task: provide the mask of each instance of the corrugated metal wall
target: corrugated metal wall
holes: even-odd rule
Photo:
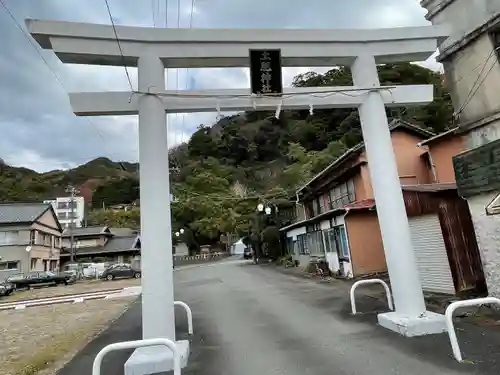
[[[404,198],[408,217],[412,217],[430,214],[437,214],[439,219],[452,275],[457,293],[472,292],[483,293],[486,289],[486,285],[480,255],[468,206],[466,201],[459,197],[456,190],[446,190],[448,191],[426,192],[403,191]]]

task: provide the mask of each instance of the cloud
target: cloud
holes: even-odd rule
[[[83,118],[75,117],[71,112],[67,92],[129,90],[129,85],[123,67],[64,65],[49,51],[39,51],[49,64],[50,70],[1,6],[0,8],[0,31],[3,41],[0,53],[0,70],[3,74],[0,90],[0,156],[8,163],[44,171],[75,166],[98,156],[106,156],[115,160],[137,161],[137,116]],[[278,0],[268,1],[242,0],[197,0],[195,12],[191,13],[191,0],[180,0],[179,10],[175,1],[170,1],[168,10],[163,0],[147,2],[140,0],[109,0],[115,23],[123,25],[169,27],[189,27],[192,19],[195,28],[368,28],[426,25],[423,11],[416,0],[351,0],[347,1],[309,0],[306,6],[303,0]],[[11,0],[6,3],[24,28],[24,18],[33,18],[110,24],[104,0],[47,0],[41,1]],[[249,74],[247,69],[195,69],[187,70],[167,70],[166,79],[169,89],[249,88]],[[187,140],[200,124],[212,124],[218,113],[168,115],[169,145],[174,145]],[[295,75],[311,70],[306,67],[284,69],[283,77],[286,86],[290,85]],[[137,87],[137,69],[128,68],[133,87]],[[431,58],[424,66],[440,68]],[[56,79],[51,70],[61,79],[63,86]]]

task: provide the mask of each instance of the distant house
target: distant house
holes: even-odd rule
[[[1,203],[0,208],[0,280],[15,273],[50,270],[55,271],[59,270],[62,228],[51,205],[40,203]]]
[[[460,149],[460,142],[453,137],[445,134],[439,137],[417,126],[401,121],[395,121],[390,124],[392,143],[421,281],[424,290],[450,294],[483,289],[484,277],[471,219],[467,204],[461,199],[453,182],[453,169],[450,155]],[[322,259],[326,260],[330,269],[334,274],[348,278],[387,271],[386,261],[367,157],[364,144],[360,143],[336,160],[296,192],[297,205],[294,219],[280,229],[284,234],[288,251],[302,265]]]
[[[68,229],[64,230],[63,235],[63,244],[61,254],[61,263],[65,264],[70,261],[71,249],[71,234],[73,234],[73,239],[76,261],[124,263],[130,263],[135,259],[140,256],[141,246],[140,238],[138,232],[128,228],[110,228],[106,226],[90,226],[88,227],[76,228],[72,230]]]

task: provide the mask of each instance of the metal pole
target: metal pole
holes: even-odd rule
[[[71,219],[69,227],[70,237],[70,262],[73,263],[74,261],[75,256],[74,241],[74,235],[73,228],[74,224],[75,200],[75,195],[79,191],[72,186],[69,186],[66,190],[66,192],[70,193],[70,206],[71,212],[70,210]]]

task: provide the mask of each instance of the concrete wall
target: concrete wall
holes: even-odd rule
[[[448,137],[446,136],[441,139],[439,139],[428,144],[428,147],[436,175],[436,183],[453,183],[456,181],[452,158],[465,150],[465,143],[463,139],[460,135],[453,135]]]
[[[426,18],[436,25],[444,24],[453,25],[453,29],[450,37],[446,44],[447,45],[455,42],[465,35],[483,24],[500,11],[500,3],[496,0],[422,0],[421,5],[429,11]]]
[[[351,261],[354,276],[358,276],[375,272],[382,272],[387,270],[385,256],[378,219],[376,213],[363,211],[358,213],[354,212],[349,213],[345,218],[351,256]]]
[[[0,250],[1,258],[0,262],[8,262],[12,261],[14,262],[18,262],[18,269],[6,270],[0,270],[0,281],[11,275],[23,272],[29,272],[30,262],[28,253],[26,251],[26,246],[12,245],[7,245],[5,246],[0,246]]]
[[[485,207],[496,197],[498,193],[488,193],[479,195],[474,197],[468,198],[468,202],[476,234],[478,245],[480,252],[487,285],[490,296],[500,297],[500,215],[486,215]]]
[[[406,132],[396,130],[392,132],[392,144],[396,159],[398,174],[400,178],[401,184],[407,185],[412,184],[425,184],[430,183],[428,169],[424,161],[421,156],[425,153],[424,149],[417,147],[417,144],[425,138],[409,134]]]
[[[487,23],[499,15],[500,11],[500,2],[495,0],[424,0],[421,5],[429,10],[428,19],[434,24],[449,24],[452,29],[452,35],[439,49],[444,54],[443,63],[445,71],[446,85],[450,91],[455,111],[461,111],[458,124],[465,129],[472,129],[465,134],[466,149],[476,148],[500,137],[500,92],[498,88],[500,84],[500,65],[491,40]],[[461,49],[445,49],[455,42]]]
[[[432,182],[430,178],[429,170],[421,156],[427,151],[416,146],[418,143],[424,140],[424,138],[413,135],[401,130],[395,130],[391,132],[392,142],[401,183],[406,185],[421,184],[427,184]],[[373,190],[369,170],[369,164],[365,164],[361,166],[360,173],[353,178],[357,201],[374,198]],[[366,153],[364,152],[359,156],[359,161],[366,161]]]

